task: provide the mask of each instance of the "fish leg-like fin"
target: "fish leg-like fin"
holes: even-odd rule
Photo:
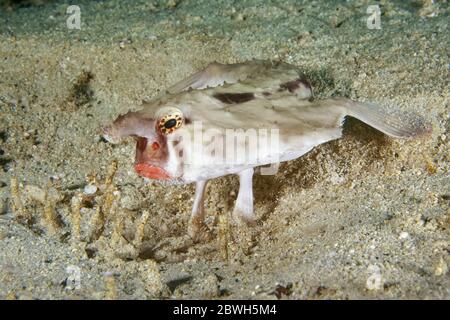
[[[210,235],[209,230],[204,222],[205,215],[204,206],[204,201],[205,191],[208,180],[202,180],[196,182],[196,188],[194,202],[191,215],[188,224],[188,234],[197,242],[202,241],[206,241],[210,239]]]
[[[382,132],[392,137],[405,139],[417,137],[426,134],[431,133],[431,126],[427,124],[419,117],[415,115],[409,114],[396,115],[378,105],[371,103],[365,103],[357,102],[346,99],[342,99],[347,109],[347,115],[354,117]]]
[[[254,170],[253,168],[249,168],[238,173],[240,185],[233,214],[233,216],[237,222],[243,222],[250,225],[254,225],[256,223],[256,219],[254,215],[253,206],[253,183],[252,181]]]

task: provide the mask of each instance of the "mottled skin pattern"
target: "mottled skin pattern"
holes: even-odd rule
[[[138,174],[146,178],[168,181],[172,183],[196,183],[196,193],[188,230],[189,234],[196,239],[201,239],[206,229],[204,225],[204,192],[208,180],[228,174],[237,174],[241,182],[233,214],[236,220],[250,224],[254,224],[252,178],[255,167],[298,158],[318,145],[342,137],[342,124],[346,116],[352,116],[390,136],[398,138],[411,138],[429,131],[419,119],[400,119],[390,116],[376,105],[356,102],[342,98],[313,101],[311,84],[295,66],[284,63],[265,61],[252,61],[246,63],[226,65],[214,63],[169,88],[166,95],[150,103],[144,105],[141,111],[128,113],[117,118],[112,125],[105,129],[105,137],[109,140],[116,140],[126,136],[135,136],[137,140],[135,167]],[[194,135],[195,123],[202,123],[202,133],[212,129],[222,133],[225,129],[276,129],[279,133],[279,147],[276,155],[271,151],[259,152],[254,163],[216,164],[210,152],[200,152],[197,144],[194,148],[186,148],[181,138],[186,134]],[[236,145],[237,152],[246,152],[249,144],[245,141]],[[189,164],[184,159],[190,159]],[[179,113],[183,119],[178,118]]]

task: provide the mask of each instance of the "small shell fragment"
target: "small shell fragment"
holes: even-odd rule
[[[94,195],[97,191],[97,186],[93,185],[86,185],[84,188],[83,193],[86,195]]]

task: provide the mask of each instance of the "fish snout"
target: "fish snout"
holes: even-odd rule
[[[155,138],[156,134],[155,129],[155,121],[140,112],[129,112],[116,118],[113,123],[103,129],[103,135],[106,140],[114,143],[118,141],[122,138],[130,136],[139,136],[149,138]]]
[[[111,143],[115,144],[119,142],[120,138],[116,130],[114,130],[114,126],[113,125],[109,125],[107,126],[102,128],[102,135],[104,139],[110,143]]]

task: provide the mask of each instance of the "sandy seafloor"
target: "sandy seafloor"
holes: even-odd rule
[[[429,6],[428,1],[380,1],[382,30],[368,30],[366,8],[373,1],[241,1],[177,0],[173,1],[69,1],[81,7],[81,30],[67,30],[66,23],[68,2],[60,1],[38,6],[19,7],[1,6],[0,20],[0,298],[17,299],[158,299],[163,298],[264,299],[411,299],[450,299],[449,258],[449,115],[448,100],[449,48],[448,3],[441,1]],[[207,193],[207,223],[213,235],[210,241],[195,243],[186,235],[186,225],[193,199],[194,186],[161,186],[156,183],[146,184],[133,172],[134,144],[132,138],[114,146],[101,139],[101,127],[120,115],[159,94],[168,86],[213,61],[231,63],[255,58],[281,60],[300,66],[313,77],[317,97],[345,95],[357,100],[372,101],[421,114],[433,127],[432,135],[413,141],[392,140],[356,120],[346,123],[343,139],[321,145],[302,158],[283,164],[277,176],[255,176],[255,211],[261,223],[252,229],[234,226],[218,228],[219,215],[225,218],[231,212],[239,183],[235,176],[222,177],[210,184]],[[116,199],[106,214],[104,232],[91,236],[96,210],[105,200],[100,189],[97,195],[83,200],[80,240],[73,236],[71,203],[94,178],[100,186],[114,160],[119,164],[114,180]],[[70,270],[80,270],[80,287],[70,289]],[[19,182],[18,192],[10,193],[13,178]],[[144,211],[150,216],[144,225],[139,222]],[[31,218],[30,223],[19,223],[20,215]],[[56,217],[60,224],[52,226],[48,217]],[[18,208],[11,203],[20,200]]]

